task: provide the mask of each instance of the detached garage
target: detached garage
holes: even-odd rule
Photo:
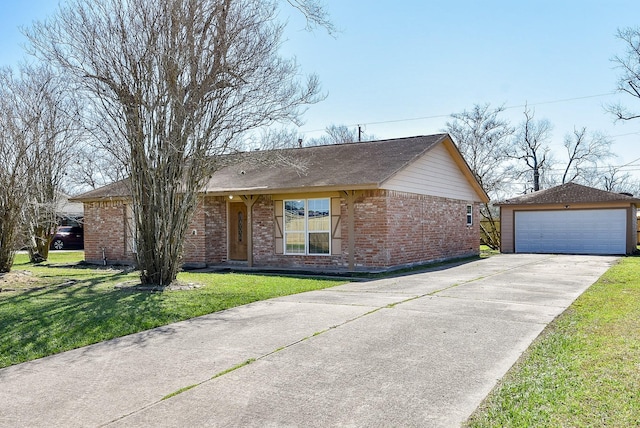
[[[501,252],[506,253],[554,253],[577,254],[629,254],[635,251],[637,244],[636,206],[640,200],[626,194],[614,193],[572,183],[568,183],[563,185],[507,200],[497,204],[500,208],[501,228]]]

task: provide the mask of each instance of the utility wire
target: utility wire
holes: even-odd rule
[[[508,110],[527,107],[568,102],[608,96],[616,94],[616,92],[608,92],[610,93],[597,94],[578,97],[569,98],[545,101],[528,104],[529,103],[504,107],[503,108],[504,110]],[[438,114],[440,115],[425,116],[387,120],[383,121],[369,122],[360,122],[357,124],[345,125],[349,127],[373,125],[389,124],[394,123],[433,119],[446,118],[451,117],[451,114]],[[325,131],[326,127],[322,129],[318,129],[301,132],[303,134]],[[615,137],[636,134],[640,134],[640,132],[636,132],[634,133],[625,134],[614,136]]]

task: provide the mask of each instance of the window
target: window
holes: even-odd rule
[[[310,199],[306,200],[284,200],[284,254],[318,255],[330,254],[330,227],[331,223],[330,210],[330,199]]]
[[[473,205],[467,205],[466,208],[466,224],[467,226],[471,226],[473,223]]]

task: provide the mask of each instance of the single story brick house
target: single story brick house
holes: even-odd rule
[[[477,255],[479,251],[479,204],[489,199],[448,134],[433,135],[346,144],[242,153],[238,162],[226,164],[215,172],[202,192],[184,249],[184,265],[206,266],[226,264],[263,268],[353,271],[377,271],[447,259]],[[131,206],[127,182],[121,181],[80,195],[74,199],[84,203],[85,223],[85,259],[93,263],[130,263],[135,261]]]
[[[573,183],[567,183],[562,185],[506,200],[495,205],[500,207],[501,243],[501,253],[557,253],[580,254],[632,254],[637,248],[637,206],[640,200],[630,195],[610,192]]]

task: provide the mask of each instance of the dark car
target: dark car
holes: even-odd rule
[[[74,226],[59,226],[49,248],[54,250],[71,249],[84,249],[84,236],[82,227]]]

